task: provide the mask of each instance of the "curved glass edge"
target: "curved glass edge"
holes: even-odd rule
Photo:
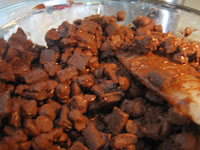
[[[115,0],[75,0],[72,6],[77,5],[85,8],[85,6],[90,7],[92,10],[85,10],[88,12],[95,9],[95,11],[97,6],[99,10],[96,14],[107,15],[113,15],[121,9],[127,11],[127,19],[124,25],[127,25],[139,15],[148,16],[154,15],[153,19],[155,19],[157,23],[163,25],[164,29],[164,32],[171,31],[174,33],[181,29],[183,31],[185,27],[188,27],[188,21],[186,24],[178,23],[187,18],[188,20],[192,20],[195,28],[197,27],[197,24],[200,24],[200,13],[198,12],[190,11],[184,7],[177,5],[164,2],[156,2],[152,0],[125,0],[121,1]],[[0,10],[0,37],[2,37],[14,27],[19,24],[24,20],[28,19],[32,16],[36,14],[46,13],[50,13],[55,11],[54,6],[59,5],[71,6],[70,3],[65,0],[30,0],[26,1],[11,5]],[[45,4],[46,9],[39,10],[31,9],[41,3]],[[73,16],[69,16],[73,18],[78,19]],[[199,37],[196,33],[197,39]],[[1,15],[5,15],[2,18]],[[179,6],[180,8],[176,8]],[[73,12],[72,14],[74,14],[74,10]],[[185,16],[186,13],[186,17]]]

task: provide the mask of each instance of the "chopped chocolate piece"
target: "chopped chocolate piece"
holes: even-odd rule
[[[120,21],[125,21],[126,19],[126,12],[124,11],[118,11],[117,14],[117,20]]]
[[[0,56],[3,56],[4,55],[6,51],[8,46],[6,42],[3,38],[0,38]]]
[[[53,80],[48,80],[46,81],[47,85],[47,91],[49,91],[53,90],[57,87],[58,83],[57,81]]]
[[[121,100],[122,96],[122,92],[120,91],[115,91],[117,92],[106,93],[102,95],[101,94],[100,100],[101,98],[101,104],[102,106],[112,104],[113,105],[114,104],[115,105],[116,104]]]
[[[56,90],[56,95],[59,97],[57,98],[64,99],[68,100],[69,99],[70,89],[69,85],[62,83],[61,83],[57,85]]]
[[[99,66],[99,62],[98,57],[92,57],[88,62],[87,66],[91,69],[94,69],[98,67]]]
[[[79,25],[79,30],[84,31],[89,33],[94,34],[95,31],[97,27],[97,23],[94,21],[92,21],[87,19],[82,21],[80,27]]]
[[[86,94],[84,95],[88,102],[88,103],[93,102],[96,100],[96,95],[88,94]]]
[[[59,65],[55,62],[48,62],[44,64],[44,67],[47,72],[48,72],[49,76],[55,76],[58,71],[61,71],[61,66]]]
[[[26,115],[31,117],[35,117],[37,113],[37,102],[35,100],[31,100],[29,101],[28,101],[24,104],[22,104],[22,108],[23,110],[26,114]]]
[[[191,27],[187,27],[185,30],[185,32],[184,36],[187,37],[192,34]]]
[[[65,128],[70,129],[72,128],[72,123],[69,121],[68,116],[69,112],[70,112],[68,107],[66,106],[68,105],[63,105],[61,109],[60,117],[59,120],[58,125]]]
[[[22,97],[29,99],[35,99],[40,101],[46,99],[47,97],[47,92],[45,91],[41,91],[39,92],[24,92],[22,93]]]
[[[30,141],[25,142],[19,143],[19,149],[22,150],[29,150],[31,146],[32,142]]]
[[[15,77],[11,64],[6,63],[3,59],[0,63],[0,80],[3,80],[8,82],[11,81],[15,81]]]
[[[79,71],[80,69],[80,71],[84,69],[87,64],[89,60],[89,58],[86,54],[80,53],[74,53],[70,59],[68,61],[68,65],[69,65],[76,67]]]
[[[16,58],[12,60],[10,64],[12,65],[12,67],[14,74],[20,77],[24,75],[22,74],[24,74],[30,71],[30,66],[23,61],[23,60],[18,57],[16,57]]]
[[[112,35],[112,34],[116,33],[119,28],[120,27],[116,24],[118,23],[114,23],[110,24],[106,27],[105,32],[108,36]]]
[[[6,93],[2,93],[0,97],[0,119],[3,115],[4,116],[11,112],[11,106],[10,93],[8,92],[4,92]]]
[[[92,15],[84,18],[84,20],[89,20],[97,22],[99,22],[100,18],[100,14],[95,14],[97,15]]]
[[[75,141],[69,149],[70,150],[88,150],[88,149],[84,144],[79,141],[76,142]]]
[[[97,129],[93,123],[89,123],[89,124],[82,132],[85,142],[89,149],[93,150],[97,150],[104,146],[105,142],[102,137],[100,133]]]
[[[33,70],[30,72],[24,75],[25,82],[28,84],[30,84],[41,81],[46,81],[48,78],[48,74],[42,69],[38,68],[38,69]]]
[[[73,109],[77,109],[81,111],[83,113],[85,113],[87,110],[87,105],[88,103],[86,97],[84,95],[80,94],[81,95],[77,95],[73,96],[70,104],[70,109],[72,110]]]
[[[60,56],[59,52],[56,51],[51,49],[45,49],[47,50],[42,50],[40,57],[40,63],[43,64],[50,62],[56,62],[56,61]]]
[[[160,104],[164,103],[164,99],[163,99],[157,95],[152,91],[148,90],[146,94],[146,98],[150,100],[152,102]]]
[[[159,139],[159,133],[161,129],[161,124],[159,123],[150,123],[146,124],[144,127],[140,127],[142,131],[145,135],[146,137],[151,138],[156,140]]]
[[[78,131],[82,131],[85,127],[86,129],[86,125],[88,121],[88,118],[85,116],[83,116],[81,111],[77,109],[73,109],[73,110],[69,112],[69,119],[73,121],[74,123],[75,129]]]
[[[40,131],[39,130],[34,123],[35,122],[31,119],[25,119],[24,124],[24,131],[27,135],[31,136],[35,136],[40,134]]]
[[[188,118],[180,114],[178,114],[180,113],[173,108],[170,108],[167,115],[167,120],[171,123],[177,125],[184,125],[190,122]]]
[[[105,72],[115,83],[119,83],[118,82],[117,74],[116,73],[119,68],[118,67],[116,64],[107,64],[106,69],[105,67]]]
[[[66,63],[68,60],[72,55],[71,51],[67,51],[67,49],[63,54],[62,52],[61,61]]]
[[[172,53],[176,52],[178,47],[181,43],[181,39],[172,37],[171,37],[167,39],[163,42],[163,43],[165,50],[166,48],[166,53]]]
[[[20,130],[15,131],[13,135],[12,134],[12,138],[16,140],[16,142],[26,142],[28,139],[27,135],[26,135],[22,129],[18,129]]]
[[[72,97],[81,93],[82,92],[80,87],[79,87],[78,83],[75,82],[71,84],[71,95]]]
[[[13,125],[13,126],[19,128],[17,127],[21,127],[21,104],[17,99],[13,99],[15,100],[12,100],[12,106],[11,110],[12,114],[11,112],[10,124]]]
[[[42,115],[47,116],[53,120],[56,118],[56,110],[54,106],[52,105],[54,104],[45,104],[40,108],[39,113],[39,115]]]
[[[57,76],[60,81],[63,82],[67,81],[71,79],[75,76],[78,75],[78,72],[76,68],[74,67],[69,67],[65,69],[57,72]]]
[[[129,133],[136,135],[136,134],[138,131],[138,127],[137,123],[136,123],[132,120],[128,120],[126,124],[126,131]]]
[[[34,138],[32,142],[32,145],[34,149],[44,149],[42,150],[49,149],[53,144],[53,138],[51,134],[47,133],[43,133],[39,135]]]
[[[42,82],[38,82],[31,85],[26,88],[26,90],[30,91],[31,92],[39,92],[43,90],[46,90],[47,88],[47,83],[43,81]]]
[[[121,76],[118,77],[119,83],[119,84],[124,91],[128,90],[129,86],[130,86],[130,82],[128,78]]]
[[[122,149],[130,145],[135,144],[136,144],[137,140],[137,136],[134,135],[129,133],[122,133],[124,134],[120,134],[112,138],[112,142],[111,144],[113,148],[118,149]]]
[[[174,143],[174,149],[191,150],[189,149],[193,150],[191,149],[196,149],[197,145],[197,140],[195,136],[190,133],[184,132],[173,136],[172,138]]]
[[[143,115],[146,111],[147,107],[146,104],[145,106],[146,100],[140,97],[138,98],[133,99],[135,100],[124,100],[120,107],[122,110],[131,116],[135,117],[139,117]]]
[[[19,148],[19,146],[16,140],[11,137],[8,136],[3,138],[3,143],[4,141],[7,145],[8,143],[8,150],[18,150]],[[4,146],[5,146],[5,145],[4,144]],[[6,147],[7,147],[7,146],[6,145]],[[3,150],[4,150],[4,149],[3,148]]]
[[[45,38],[46,41],[48,46],[50,46],[55,45],[55,41],[59,40],[60,37],[57,31],[55,31],[57,30],[53,28],[51,29],[46,33]]]
[[[10,47],[7,52],[6,54],[6,58],[5,58],[7,62],[10,62],[19,55],[19,53],[14,47]]]
[[[105,116],[104,118],[104,122],[108,125],[108,129],[114,134],[119,134],[122,130],[128,120],[129,115],[120,110],[119,108],[115,107],[114,108],[112,113]]]
[[[44,115],[37,117],[35,121],[36,125],[37,128],[42,132],[48,132],[52,130],[53,128],[53,123],[51,119],[52,118],[50,118],[46,116],[42,116]]]
[[[91,88],[94,84],[94,78],[92,74],[84,74],[86,75],[81,75],[78,79],[78,83],[81,87],[86,88]]]
[[[91,44],[91,42],[92,42],[94,38],[92,34],[86,33],[88,32],[77,31],[76,34],[76,39],[82,43],[87,44]]]
[[[133,21],[133,24],[138,28],[144,27],[149,26],[147,27],[153,28],[156,24],[153,19],[151,19],[147,17],[138,16],[138,18],[137,19]]]

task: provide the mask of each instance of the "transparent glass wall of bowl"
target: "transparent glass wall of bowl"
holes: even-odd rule
[[[83,0],[79,1],[74,1],[74,5],[70,5],[64,0],[30,0],[19,3],[0,9],[0,36],[2,37],[13,29],[16,25],[22,27],[26,24],[28,24],[32,26],[40,24],[47,30],[53,27],[58,27],[58,25],[62,23],[62,21],[68,20],[72,22],[77,19],[81,19],[89,15],[95,14],[108,15],[115,15],[117,11],[122,10],[127,11],[127,18],[124,25],[129,25],[132,21],[138,17],[139,15],[146,16],[153,18],[157,23],[162,25],[164,29],[164,32],[171,31],[178,36],[183,37],[181,33],[186,27],[191,27],[198,30],[188,38],[190,41],[195,40],[200,42],[200,25],[200,12],[178,5],[173,5],[165,3],[160,2],[158,3],[152,0],[133,1],[129,0],[120,1],[114,0],[93,0],[87,1]],[[55,17],[51,19],[54,20],[53,25],[45,24],[48,20],[44,19],[37,19],[37,15],[42,15],[47,14],[48,18]],[[47,8],[46,10],[34,10],[31,8],[41,3],[45,4]],[[54,6],[57,5],[64,5],[70,6],[61,10],[56,10]],[[38,28],[38,30],[34,32],[39,37],[44,37]],[[27,26],[26,33],[32,32],[30,28],[30,32]],[[31,18],[36,17],[33,23],[30,18]]]

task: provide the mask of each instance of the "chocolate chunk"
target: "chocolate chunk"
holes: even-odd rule
[[[88,149],[84,144],[79,141],[75,142],[74,142],[70,148],[69,150],[88,150]]]
[[[4,116],[11,112],[11,106],[10,93],[8,92],[4,92],[6,93],[1,94],[0,99],[0,117]]]
[[[112,142],[111,144],[113,148],[118,149],[122,149],[130,145],[135,144],[136,144],[137,140],[137,136],[134,135],[129,133],[122,133],[124,134],[120,134],[112,138]]]
[[[0,80],[9,81],[7,82],[11,81],[15,81],[15,76],[13,71],[12,68],[11,64],[7,64],[5,61],[1,61],[0,64]]]
[[[184,132],[179,134],[178,134],[173,137],[172,137],[174,144],[174,148],[177,149],[189,150],[190,149],[196,149],[197,145],[197,140],[195,136],[190,133]]]
[[[57,76],[60,81],[63,82],[67,81],[71,79],[75,76],[78,75],[78,72],[76,68],[74,67],[69,67],[65,69],[57,72]]]
[[[142,116],[146,111],[147,107],[145,104],[146,102],[146,100],[140,97],[138,98],[133,99],[135,100],[124,100],[120,107],[122,110],[131,116],[136,117]]]
[[[38,68],[38,69],[33,70],[30,72],[24,75],[25,82],[28,84],[30,84],[41,81],[46,81],[48,78],[48,74],[43,70]]]
[[[35,117],[37,113],[37,102],[35,100],[31,100],[29,101],[28,101],[24,104],[22,104],[22,108],[23,110],[26,114],[26,115],[31,117]]]
[[[122,130],[128,120],[129,115],[123,112],[123,111],[116,107],[115,106],[112,113],[105,116],[104,118],[104,122],[108,125],[108,129],[114,134],[119,134]]]
[[[164,99],[163,99],[157,95],[152,91],[148,90],[146,94],[146,98],[147,98],[152,102],[160,104],[164,103]]]
[[[96,100],[96,95],[88,94],[86,94],[84,95],[88,102],[88,103],[93,102]]]
[[[69,85],[62,83],[64,84],[61,83],[57,85],[56,90],[56,95],[59,97],[57,98],[64,99],[68,100],[69,99],[70,89]]]
[[[30,91],[31,92],[39,92],[47,89],[47,83],[43,81],[44,82],[38,82],[31,85],[26,88],[26,90]]]
[[[29,150],[31,146],[32,142],[30,141],[25,142],[19,143],[19,149],[24,150]]]
[[[22,93],[22,97],[26,98],[27,99],[35,99],[39,101],[43,100],[47,98],[47,92],[45,91],[42,91],[38,92],[24,92]]]
[[[86,129],[86,125],[88,121],[88,118],[85,116],[83,116],[81,111],[77,109],[73,109],[73,110],[69,112],[69,119],[73,121],[74,123],[75,129],[78,131],[82,131],[85,127]]]
[[[120,21],[125,21],[126,19],[126,12],[124,11],[118,11],[117,14],[117,20]]]
[[[61,66],[59,65],[55,62],[48,62],[44,64],[44,67],[47,72],[48,72],[49,76],[55,76],[58,71],[61,71]]]
[[[57,31],[55,30],[57,29],[52,29],[54,28],[51,29],[46,33],[45,38],[46,41],[48,46],[51,46],[55,44],[55,41],[59,40],[60,37]]]
[[[11,150],[18,150],[19,149],[19,146],[18,143],[16,142],[16,140],[11,137],[8,136],[3,138],[3,142],[5,142],[6,144],[8,144],[8,150],[11,149]],[[5,145],[4,146],[5,146]],[[7,147],[7,146],[6,146]],[[4,147],[5,148],[5,147]]]
[[[130,82],[128,78],[121,76],[118,77],[119,83],[121,87],[124,91],[128,90],[129,86],[130,86]]]
[[[21,103],[16,99],[14,99],[12,103],[12,106],[11,111],[12,111],[10,120],[10,124],[14,126],[15,127],[21,127]]]
[[[128,120],[126,124],[126,131],[129,133],[136,135],[136,134],[138,131],[138,127],[137,123],[132,120]]]
[[[173,108],[170,108],[167,115],[167,120],[173,124],[178,125],[184,125],[190,122],[188,118],[182,115]]]
[[[97,129],[94,124],[90,123],[82,132],[85,142],[89,149],[94,150],[100,149],[100,148],[104,146],[105,142],[102,137],[100,133]]]
[[[0,38],[0,56],[3,56],[5,53],[7,49],[7,45],[8,46],[6,42],[3,38]]]
[[[89,60],[89,58],[86,54],[80,53],[76,53],[72,55],[68,61],[68,65],[69,65],[76,67],[79,71],[80,69],[80,71],[84,69],[87,64]]]
[[[39,113],[41,115],[47,116],[53,120],[56,118],[56,110],[54,106],[52,105],[54,104],[45,104],[40,108]]]
[[[79,30],[81,30],[89,33],[94,34],[95,31],[97,27],[97,23],[93,21],[87,19],[82,21],[80,27],[79,25]]]
[[[52,146],[53,142],[53,136],[52,138],[51,134],[47,133],[43,133],[39,135],[34,138],[32,142],[32,145],[34,149],[48,149]]]
[[[56,62],[56,61],[60,56],[59,52],[56,51],[51,49],[45,49],[47,50],[42,50],[40,57],[40,63],[43,64],[50,62]]]
[[[27,135],[34,136],[41,134],[40,133],[39,129],[37,128],[33,120],[31,119],[26,119],[24,122],[24,130]]]
[[[116,24],[118,23],[114,23],[110,24],[106,27],[105,32],[108,36],[112,35],[112,34],[116,33],[119,28],[120,27]]]
[[[86,88],[91,88],[94,84],[94,79],[93,75],[89,74],[84,74],[86,75],[81,75],[78,79],[78,83],[81,87]]]
[[[26,142],[28,139],[27,135],[26,135],[22,129],[18,129],[20,130],[15,131],[13,135],[12,134],[13,139],[17,140],[15,141],[18,142]]]
[[[68,60],[72,55],[71,51],[67,51],[67,49],[63,54],[62,52],[61,61],[66,63]]]
[[[82,92],[80,87],[79,87],[78,83],[75,82],[71,84],[71,93],[72,97],[81,93]]]
[[[53,128],[53,123],[51,119],[52,118],[50,118],[46,116],[42,116],[44,115],[37,117],[35,121],[36,125],[37,128],[42,132],[48,132],[52,130]]]
[[[85,113],[87,110],[87,104],[88,104],[87,100],[84,95],[80,94],[81,95],[77,95],[73,96],[70,104],[70,109],[72,110],[73,109],[77,109],[81,111],[83,113]]]
[[[60,117],[59,120],[58,125],[65,128],[70,129],[72,128],[72,123],[69,121],[68,116],[69,112],[70,112],[68,107],[66,106],[68,105],[63,105],[61,109]]]

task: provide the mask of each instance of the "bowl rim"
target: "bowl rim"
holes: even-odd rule
[[[168,2],[164,0],[125,0],[121,1],[117,0],[73,0],[74,3],[87,2],[96,2],[94,1],[101,3],[107,2],[111,2],[128,3],[140,2],[152,4],[159,5],[166,7],[170,7],[173,8],[173,7],[186,11],[200,15],[200,10],[198,10],[194,8],[189,7],[184,5],[178,4],[174,2]],[[49,2],[55,2],[55,4],[60,2],[68,4],[70,3],[69,0],[23,0],[20,2],[15,2],[11,4],[1,7],[0,6],[0,10],[2,9],[6,9],[10,7],[12,7],[16,5],[18,5],[29,2],[34,2],[40,4],[40,3]]]

